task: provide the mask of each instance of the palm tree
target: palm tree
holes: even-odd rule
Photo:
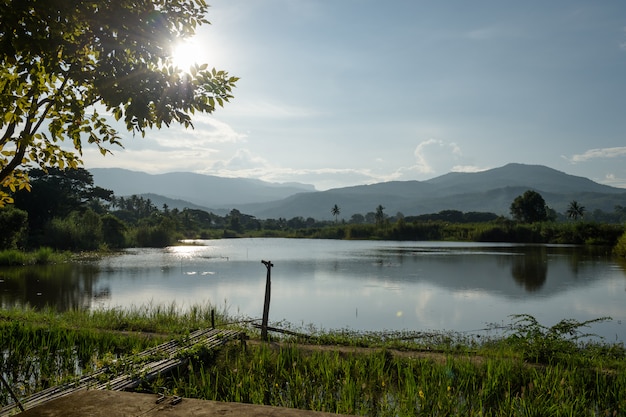
[[[375,217],[376,223],[377,226],[383,225],[382,224],[385,218],[384,209],[385,208],[381,205],[379,205],[376,209]]]
[[[576,221],[579,217],[582,218],[584,217],[585,207],[580,205],[579,205],[577,201],[573,200],[569,205],[568,209],[566,213],[568,217]]]
[[[339,215],[341,211],[339,206],[336,204],[332,207],[331,212],[335,217],[335,220],[337,224],[338,219],[338,215]]]

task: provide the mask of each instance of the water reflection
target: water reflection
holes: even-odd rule
[[[528,249],[523,256],[516,256],[512,258],[511,274],[514,280],[526,290],[530,292],[538,291],[543,285],[547,278],[548,267],[546,246],[535,246]]]
[[[51,308],[61,312],[76,309],[87,309],[91,307],[93,300],[108,296],[111,292],[108,288],[97,285],[99,270],[98,266],[94,264],[61,264],[57,265],[33,265],[17,267],[0,268],[0,307],[5,308],[15,306],[29,306],[36,309]]]
[[[604,249],[563,246],[420,242],[380,242],[267,239],[237,239],[199,242],[197,246],[180,246],[164,249],[130,249],[120,255],[87,264],[0,268],[0,306],[25,305],[41,308],[47,305],[59,310],[142,305],[148,303],[176,303],[182,307],[209,302],[228,309],[229,314],[258,317],[262,311],[265,271],[260,259],[271,260],[274,264],[270,318],[277,321],[285,319],[295,324],[312,324],[327,328],[347,327],[367,330],[421,328],[470,330],[511,314],[531,313],[547,324],[566,318],[584,320],[609,315],[626,323],[625,265],[615,262]],[[624,334],[623,326],[617,324],[605,330],[607,335]]]

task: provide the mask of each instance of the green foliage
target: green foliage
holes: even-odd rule
[[[85,169],[67,170],[62,170],[50,167],[46,172],[40,169],[33,169],[29,171],[29,175],[32,188],[30,192],[24,190],[18,192],[14,195],[16,207],[28,212],[29,228],[32,237],[36,238],[43,233],[46,226],[52,219],[57,218],[66,219],[73,212],[84,210],[88,207],[95,211],[100,212],[104,211],[103,205],[112,198],[113,191],[103,189],[94,185],[91,173]],[[36,244],[39,242],[30,242]]]
[[[176,242],[176,237],[174,224],[171,219],[164,217],[155,224],[150,224],[150,222],[144,222],[129,231],[129,241],[133,247],[163,247],[171,245]]]
[[[626,258],[626,232],[624,232],[618,239],[616,244],[613,249],[615,255],[616,255],[622,258]]]
[[[99,215],[89,209],[82,212],[72,212],[68,217],[63,219],[57,218],[52,219],[45,227],[45,232],[40,241],[43,244],[61,250],[93,250],[97,249],[102,241],[102,222]]]
[[[513,218],[521,222],[530,223],[539,222],[548,220],[548,213],[545,201],[541,195],[537,192],[532,190],[527,190],[524,194],[515,198],[510,207],[510,211]]]
[[[26,236],[28,213],[10,206],[8,207],[0,208],[0,250],[12,249],[16,249],[26,242],[27,234]]]
[[[8,250],[0,251],[0,266],[21,266],[37,264],[44,265],[44,264],[63,263],[68,262],[71,258],[70,254],[61,252],[55,252],[52,248],[46,247],[42,247],[32,252],[26,252],[14,249]]]
[[[458,346],[458,341],[443,342],[453,336],[440,335],[433,338],[436,342],[418,349],[405,343],[411,337],[401,337],[405,344],[402,349],[392,349],[393,338],[386,334],[375,336],[344,335],[342,340],[319,337],[333,344],[324,346],[282,343],[260,344],[251,341],[243,350],[239,344],[228,344],[216,353],[192,348],[189,365],[170,375],[165,375],[144,388],[158,392],[163,387],[184,397],[261,404],[346,414],[407,416],[424,415],[471,416],[530,415],[542,416],[599,415],[620,415],[626,407],[626,352],[623,345],[572,345],[582,334],[579,329],[601,319],[581,323],[566,319],[549,329],[539,324],[530,315],[520,315],[512,326],[514,335],[501,339],[492,339],[481,346]],[[0,370],[21,397],[58,383],[71,381],[81,374],[106,365],[115,366],[115,360],[159,344],[164,338],[183,337],[192,330],[209,327],[211,306],[196,306],[184,312],[173,304],[166,306],[149,305],[126,310],[71,311],[60,314],[52,310],[6,309],[0,311],[0,350],[6,353],[0,359]],[[551,349],[547,360],[538,367],[533,358],[539,342],[526,342],[531,340],[547,340]],[[0,406],[9,402],[9,394],[0,386]],[[218,324],[229,320],[222,315],[218,315]],[[145,332],[160,332],[148,338]],[[382,347],[362,349],[373,345]]]
[[[574,220],[575,221],[579,219],[584,217],[585,210],[586,210],[584,206],[580,205],[576,200],[572,200],[574,201],[571,201],[566,212],[567,217]]]
[[[127,228],[123,222],[116,217],[110,214],[107,214],[101,217],[102,237],[103,243],[110,248],[121,248],[126,245],[125,232]]]
[[[581,328],[589,327],[590,324],[610,320],[608,316],[581,322],[571,319],[565,319],[550,327],[542,325],[532,316],[528,314],[513,315],[514,321],[508,331],[512,333],[508,340],[518,349],[522,352],[524,359],[537,363],[548,364],[571,361],[572,355],[579,354],[581,346],[579,342],[596,335],[582,332]]]
[[[480,357],[415,351],[401,352],[384,349],[358,350],[353,348],[321,347],[317,348],[298,345],[263,345],[250,345],[244,350],[234,346],[220,350],[217,357],[192,362],[188,372],[182,372],[170,382],[170,389],[186,397],[223,401],[232,401],[355,415],[426,416],[442,415],[451,416],[548,415],[554,416],[595,415],[599,409],[605,415],[616,415],[626,404],[621,394],[626,388],[626,377],[623,373],[624,357],[607,369],[601,360],[597,368],[583,368],[568,365],[536,367],[530,366],[515,358],[491,356]]]
[[[78,168],[84,141],[99,148],[102,154],[109,152],[109,146],[121,145],[121,139],[108,118],[98,112],[103,108],[117,120],[123,120],[127,130],[144,134],[147,128],[169,126],[173,123],[192,126],[191,115],[197,112],[210,113],[230,100],[237,78],[202,64],[184,71],[174,66],[171,57],[174,43],[193,35],[198,25],[209,23],[204,16],[209,8],[204,0],[120,0],[111,2],[51,0],[47,1],[21,0],[0,3],[0,129],[3,133],[0,139],[0,205],[11,201],[11,197],[3,189],[28,189],[28,176],[20,167],[33,165],[42,167]],[[61,145],[64,140],[71,141],[71,147]]]

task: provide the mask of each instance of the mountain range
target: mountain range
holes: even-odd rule
[[[616,205],[626,206],[626,189],[599,184],[586,178],[572,175],[544,166],[511,163],[501,167],[474,173],[453,172],[424,181],[395,181],[318,191],[311,185],[296,183],[271,183],[259,180],[239,178],[229,178],[182,172],[155,175],[115,168],[103,168],[91,169],[95,185],[112,190],[117,196],[140,195],[151,199],[158,207],[165,203],[171,208],[195,208],[210,211],[222,215],[235,208],[242,212],[262,219],[275,218],[311,217],[320,220],[334,219],[330,209],[336,204],[341,208],[340,218],[348,219],[354,214],[373,213],[380,204],[385,208],[384,212],[390,215],[400,212],[407,216],[434,213],[444,210],[488,212],[509,217],[509,207],[515,198],[530,189],[540,192],[548,206],[561,213],[566,211],[571,201],[575,200],[589,212],[598,209],[612,213]]]

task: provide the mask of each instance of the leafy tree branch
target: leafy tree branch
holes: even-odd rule
[[[44,2],[32,0],[11,0],[0,3],[0,188],[0,205],[12,202],[8,192],[30,187],[25,169],[32,166],[76,169],[81,163],[83,142],[97,147],[104,156],[112,146],[122,146],[122,139],[113,126],[113,120],[122,122],[128,131],[145,136],[147,129],[168,127],[175,123],[192,128],[192,117],[196,112],[210,113],[233,98],[232,91],[238,79],[221,70],[210,69],[207,64],[195,65],[186,72],[175,66],[171,57],[175,42],[194,35],[198,25],[209,23],[205,17],[208,7],[204,0],[51,0]],[[63,145],[64,140],[71,141],[71,146]]]

